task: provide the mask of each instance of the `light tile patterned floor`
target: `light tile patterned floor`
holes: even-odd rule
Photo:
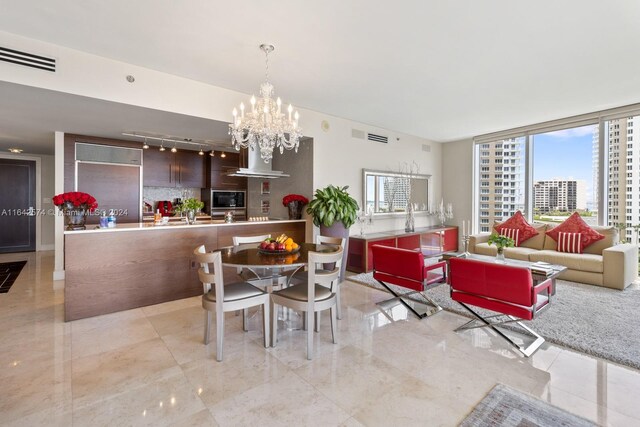
[[[29,426],[174,425],[194,426],[281,425],[357,426],[364,425],[457,425],[498,381],[604,425],[623,426],[640,425],[640,372],[548,344],[530,359],[523,358],[500,339],[482,330],[453,333],[453,329],[466,320],[445,311],[430,319],[418,321],[399,305],[384,313],[374,303],[388,298],[388,294],[348,282],[343,283],[343,320],[339,321],[339,344],[331,343],[328,316],[323,315],[321,332],[315,336],[315,359],[306,361],[303,331],[280,331],[277,348],[262,348],[259,316],[252,318],[249,333],[242,333],[240,318],[230,314],[227,318],[224,363],[215,362],[215,339],[208,346],[202,345],[203,315],[198,297],[67,323],[63,322],[63,283],[52,281],[53,252],[0,255],[0,262],[25,259],[29,261],[10,293],[0,295],[0,360],[1,364],[0,424]]]

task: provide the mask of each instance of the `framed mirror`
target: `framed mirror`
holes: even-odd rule
[[[413,203],[416,212],[429,211],[429,187],[431,175],[404,173],[363,169],[363,209],[374,214],[382,214],[405,213],[409,202]]]

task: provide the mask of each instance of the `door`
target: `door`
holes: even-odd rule
[[[35,228],[36,224],[35,207],[36,174],[35,169],[35,161],[7,159],[0,159],[0,253],[35,251],[35,241],[36,237]]]
[[[204,157],[193,151],[180,151],[175,154],[175,163],[178,167],[176,169],[177,176],[174,178],[178,186],[188,188],[205,188],[205,174]]]

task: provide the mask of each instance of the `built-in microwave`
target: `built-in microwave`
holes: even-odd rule
[[[215,190],[211,189],[211,209],[246,209],[246,191],[240,191]]]

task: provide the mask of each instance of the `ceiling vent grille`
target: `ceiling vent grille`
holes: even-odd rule
[[[15,64],[52,72],[56,72],[56,61],[55,59],[20,51],[2,47],[0,47],[0,61],[2,61]]]
[[[388,143],[388,137],[370,133],[367,134],[367,139],[370,141],[378,142],[383,143]]]

